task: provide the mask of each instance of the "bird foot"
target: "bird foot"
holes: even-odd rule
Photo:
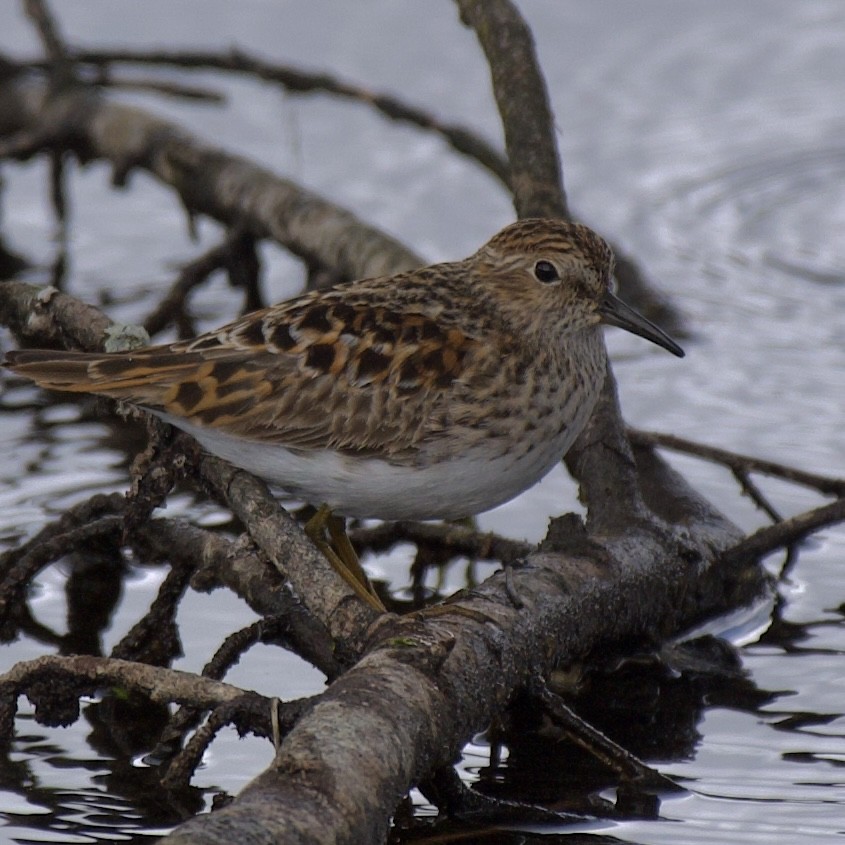
[[[329,507],[323,504],[305,524],[304,531],[329,562],[332,567],[349,586],[358,597],[379,612],[386,613],[386,609],[371,584],[346,533],[344,519],[333,515]]]

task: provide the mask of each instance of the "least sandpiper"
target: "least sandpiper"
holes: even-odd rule
[[[622,302],[611,290],[612,253],[605,241],[586,226],[558,220],[526,219],[507,226],[469,258],[391,276],[356,281],[305,294],[251,314],[193,340],[115,354],[28,350],[7,353],[6,366],[49,389],[100,394],[133,403],[194,436],[209,451],[282,487],[294,497],[345,516],[396,519],[456,518],[485,511],[514,497],[544,476],[564,455],[591,415],[605,376],[606,352],[600,324],[618,325],[682,356],[681,348],[657,327]]]

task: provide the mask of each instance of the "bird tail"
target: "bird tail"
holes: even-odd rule
[[[80,393],[91,393],[147,405],[158,405],[170,389],[189,376],[197,376],[197,354],[178,354],[152,349],[128,353],[96,354],[68,351],[46,350],[20,350],[7,352],[2,365],[14,372],[32,380],[41,387],[53,390]]]

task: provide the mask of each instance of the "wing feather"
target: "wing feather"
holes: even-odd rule
[[[217,429],[252,440],[306,450],[328,448],[346,451],[397,454],[414,449],[453,384],[461,380],[481,341],[461,329],[434,285],[427,300],[407,302],[400,292],[402,277],[339,286],[327,292],[307,294],[245,317],[193,340],[126,353],[104,354],[34,350],[9,352],[5,365],[48,389],[93,393],[128,401],[175,420]]]

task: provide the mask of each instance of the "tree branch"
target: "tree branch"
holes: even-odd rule
[[[103,67],[118,64],[164,65],[189,69],[211,69],[232,71],[249,75],[281,86],[288,91],[297,94],[323,93],[369,105],[387,119],[405,123],[440,135],[455,151],[471,158],[487,169],[507,187],[509,172],[507,162],[500,152],[469,128],[442,120],[420,108],[404,102],[395,95],[371,90],[325,72],[309,73],[298,68],[269,62],[240,49],[233,49],[226,53],[198,51],[77,50],[73,58],[81,63]]]
[[[823,494],[841,497],[845,496],[845,479],[811,473],[781,463],[733,452],[670,434],[629,429],[628,434],[633,444],[653,445],[696,456],[706,460],[724,465],[734,471],[743,472],[754,472],[788,481],[814,489]]]
[[[639,448],[635,461],[624,434],[610,372],[600,406],[569,462],[580,478],[589,510],[589,535],[577,517],[556,519],[542,548],[509,574],[521,606],[514,606],[503,572],[438,606],[404,618],[381,617],[365,636],[370,618],[336,588],[300,534],[258,481],[213,459],[202,458],[202,474],[238,514],[263,552],[290,576],[294,588],[335,637],[344,637],[361,657],[291,729],[270,768],[253,781],[229,807],[187,822],[166,838],[167,843],[231,842],[234,834],[249,842],[376,842],[383,839],[396,804],[414,783],[455,757],[470,736],[487,725],[535,673],[546,674],[555,666],[646,641],[659,641],[716,613],[754,600],[772,585],[755,564],[739,570],[726,566],[717,553],[738,540],[739,532],[653,455]],[[88,99],[65,102],[58,113],[49,104],[28,102],[20,111],[37,115],[37,124],[58,130],[67,120],[77,154],[105,157],[116,163],[119,178],[138,165],[175,187],[188,208],[230,222],[244,220],[256,236],[272,236],[303,254],[354,276],[377,252],[379,265],[389,270],[416,257],[385,247],[383,239],[357,243],[349,234],[356,224],[337,210],[239,159],[214,150],[141,113]],[[463,15],[475,27],[491,65],[494,91],[504,124],[518,213],[563,216],[567,214],[548,100],[527,27],[507,0],[458,0]],[[672,511],[684,517],[677,526],[666,519]]]
[[[83,655],[77,656],[60,656],[46,655],[35,659],[18,663],[0,677],[0,737],[8,739],[13,735],[11,722],[18,694],[27,694],[36,706],[36,716],[42,723],[56,725],[67,724],[77,719],[79,706],[76,697],[83,692],[91,693],[104,687],[123,686],[142,694],[155,703],[169,704],[175,702],[186,703],[210,709],[222,703],[236,700],[245,693],[238,687],[191,673],[124,660]],[[41,696],[46,692],[45,706],[55,707],[54,699],[61,684],[65,685],[74,701],[66,709],[55,711],[51,715],[37,713]],[[48,688],[39,691],[38,685],[45,683]]]
[[[750,535],[723,553],[723,560],[730,565],[744,566],[763,557],[773,551],[793,544],[819,528],[845,521],[845,498],[840,498],[830,504],[762,528]]]
[[[417,268],[423,261],[395,240],[325,199],[238,156],[203,143],[175,125],[136,109],[106,101],[90,88],[75,87],[49,96],[43,84],[8,79],[0,98],[0,129],[5,137],[0,140],[0,157],[24,157],[59,146],[76,154],[80,160],[105,159],[113,164],[115,183],[122,186],[133,169],[143,169],[176,191],[188,214],[203,213],[227,225],[237,224],[254,236],[276,240],[313,266],[330,266],[339,278],[359,278]]]
[[[514,204],[518,217],[569,217],[558,154],[553,135],[553,119],[546,86],[534,49],[533,37],[526,23],[507,0],[456,0],[463,21],[474,29],[490,66],[494,94],[503,124]]]

